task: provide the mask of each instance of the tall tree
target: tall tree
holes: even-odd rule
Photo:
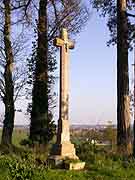
[[[4,98],[5,108],[5,116],[3,129],[2,136],[2,144],[3,144],[7,145],[12,143],[12,136],[14,124],[14,110],[15,112],[14,105],[14,98],[13,100],[14,94],[14,86],[12,76],[12,72],[13,64],[14,60],[12,47],[11,44],[11,11],[10,0],[5,0],[3,1],[4,7],[4,29],[3,33],[4,39],[4,47],[6,59],[5,72],[4,71],[5,87],[5,94]]]
[[[0,25],[0,101],[4,102],[5,110],[5,115],[3,123],[2,140],[2,144],[3,144],[7,145],[12,144],[12,136],[14,124],[15,104],[16,101],[22,92],[23,87],[26,83],[26,70],[23,65],[21,61],[23,57],[23,64],[24,62],[24,54],[23,50],[27,42],[26,36],[25,38],[23,31],[17,31],[13,32],[13,25],[19,25],[20,19],[19,21],[16,17],[20,14],[24,14],[21,23],[23,22],[24,18],[26,15],[27,10],[27,6],[30,2],[28,0],[24,0],[21,4],[18,1],[14,0],[7,0],[9,1],[0,0],[0,16],[1,20]],[[15,64],[14,68],[13,64]],[[22,25],[18,26],[21,27]]]
[[[128,19],[128,15],[132,17],[134,15],[129,12],[127,12],[127,8],[129,10],[133,9],[133,3],[132,1],[122,0],[117,0],[117,4],[116,5],[116,1],[113,0],[109,1],[107,0],[103,1],[96,0],[92,1],[93,5],[97,10],[101,10],[101,15],[104,16],[108,15],[108,19],[107,26],[109,27],[111,38],[108,42],[108,45],[113,43],[113,45],[117,44],[117,141],[118,153],[122,153],[127,155],[131,153],[130,121],[129,97],[129,82],[128,63],[128,49],[132,47],[133,35],[133,31],[134,33],[135,25]]]
[[[35,67],[33,87],[32,98],[31,124],[30,127],[30,139],[34,141],[43,142],[47,142],[50,138],[50,126],[52,129],[52,124],[50,119],[51,115],[48,110],[49,106],[50,96],[49,92],[51,91],[50,81],[52,81],[50,73],[54,71],[56,63],[56,56],[55,58],[56,49],[54,49],[52,45],[53,39],[56,35],[58,35],[62,27],[68,28],[70,32],[74,33],[78,33],[80,31],[80,27],[85,23],[88,16],[87,12],[84,13],[84,9],[80,7],[80,0],[64,1],[66,2],[50,0],[52,1],[46,1],[40,0],[39,3],[38,17],[37,38],[37,43],[35,61]]]
[[[128,21],[126,13],[127,11],[127,1],[123,0],[117,0],[117,140],[118,150],[120,153],[129,154],[131,153],[131,146],[130,127],[130,115],[129,102],[130,104],[129,95],[129,84],[128,55]]]
[[[32,107],[31,116],[30,135],[30,139],[39,141],[43,141],[43,138],[40,132],[44,130],[44,126],[45,127],[47,128],[48,124],[48,119],[49,121],[48,114],[48,67],[48,38],[47,19],[47,0],[40,0],[39,4],[38,19],[38,26],[37,31],[38,29],[37,51],[36,64],[34,81],[32,97]]]

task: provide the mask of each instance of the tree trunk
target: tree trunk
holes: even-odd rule
[[[3,34],[4,36],[4,44],[5,48],[6,62],[4,75],[5,83],[5,95],[4,99],[5,109],[5,116],[3,129],[2,136],[2,144],[8,145],[12,143],[12,136],[14,125],[14,88],[12,77],[13,56],[13,55],[11,43],[10,37],[11,27],[11,15],[10,0],[4,0],[3,3],[4,3],[5,11],[5,21]]]
[[[129,100],[129,82],[128,63],[128,28],[127,24],[126,7],[126,0],[117,0],[117,142],[118,152],[125,155],[129,155],[131,152],[131,148],[130,129],[130,119]]]
[[[47,27],[47,0],[40,0],[39,6],[38,19],[38,45],[37,49],[36,66],[34,83],[33,88],[32,107],[31,118],[30,135],[30,139],[34,141],[43,141],[45,135],[47,131],[48,123],[48,41],[47,34],[48,36]]]
[[[134,89],[133,102],[134,111],[134,115],[133,118],[134,116],[133,128],[133,132],[134,136],[133,139],[133,155],[135,158],[135,41],[134,43]]]

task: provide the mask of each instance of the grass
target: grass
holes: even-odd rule
[[[87,142],[76,143],[76,148],[77,154],[81,160],[86,162],[86,168],[82,171],[70,171],[66,170],[52,169],[47,166],[45,162],[47,152],[45,149],[42,154],[38,155],[32,151],[27,151],[27,149],[19,144],[21,140],[27,137],[27,132],[24,130],[15,129],[13,136],[13,142],[18,148],[23,149],[19,155],[15,153],[11,153],[6,155],[0,155],[0,180],[26,180],[24,179],[31,180],[56,180],[54,179],[61,180],[135,180],[135,159],[132,158],[128,159],[123,159],[115,154],[109,153],[109,149],[105,149],[106,147],[100,149],[95,148]]]
[[[21,140],[26,139],[28,136],[28,134],[27,130],[23,129],[15,129],[13,133],[13,144],[17,146],[20,146],[20,144],[19,144]]]
[[[20,144],[19,144],[21,140],[27,138],[28,133],[27,130],[23,129],[15,128],[13,132],[13,136],[12,140],[14,145],[20,147]],[[1,140],[2,130],[2,129],[0,129],[0,138]]]
[[[94,180],[134,180],[135,178],[135,168],[130,168],[124,169],[123,167],[119,167],[117,170],[115,166],[114,169],[108,167],[96,168],[91,166],[91,168],[90,170],[78,171],[72,171],[60,170],[44,169],[40,171],[41,170],[34,170],[34,174],[31,179],[34,180],[55,180],[57,177],[57,180]],[[4,179],[5,179],[10,175],[9,170],[3,171],[1,169],[0,178],[1,180]]]

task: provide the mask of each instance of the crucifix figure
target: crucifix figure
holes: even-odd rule
[[[67,30],[63,28],[61,33],[61,37],[54,40],[54,45],[58,47],[60,47],[60,90],[59,109],[59,117],[58,124],[57,141],[55,147],[55,155],[59,155],[63,157],[67,157],[76,159],[78,158],[75,154],[75,149],[73,144],[71,144],[70,139],[69,120],[69,110],[68,112],[69,104],[69,49],[73,49],[74,47],[74,43],[69,40]]]

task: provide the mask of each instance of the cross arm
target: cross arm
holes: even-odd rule
[[[74,42],[70,41],[69,42],[69,49],[74,49],[75,45]]]
[[[59,38],[55,38],[54,41],[54,46],[61,47],[63,44],[64,46],[64,41],[63,40]]]

